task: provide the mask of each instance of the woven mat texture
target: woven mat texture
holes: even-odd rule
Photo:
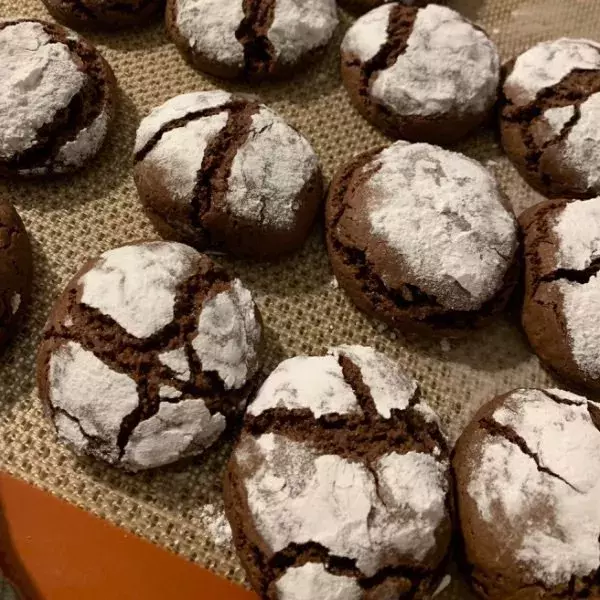
[[[215,545],[206,525],[206,504],[221,508],[220,480],[230,446],[228,441],[191,463],[133,477],[92,461],[78,460],[56,443],[53,431],[42,415],[34,386],[35,353],[41,330],[54,298],[86,258],[126,242],[156,236],[140,209],[131,173],[132,153],[136,127],[150,109],[177,94],[221,86],[235,90],[250,89],[211,80],[190,69],[167,39],[161,23],[146,28],[112,35],[88,35],[112,65],[120,85],[119,110],[115,127],[99,158],[85,172],[65,180],[48,182],[0,183],[0,194],[15,203],[32,238],[36,271],[32,305],[26,323],[12,345],[0,358],[0,468],[51,492],[236,581],[244,583],[244,575],[231,547]],[[230,262],[226,264],[253,289],[265,319],[268,347],[266,373],[285,357],[302,353],[317,354],[338,343],[370,344],[389,355],[421,382],[425,398],[438,410],[450,435],[454,440],[476,409],[493,396],[519,386],[545,385],[551,382],[528,347],[514,316],[503,316],[483,330],[460,341],[408,340],[360,314],[334,284],[322,240],[319,226],[302,252],[276,265]],[[387,141],[353,110],[341,84],[338,67],[340,40],[352,19],[341,12],[341,26],[325,59],[308,72],[284,84],[256,86],[252,89],[312,141],[329,179],[336,168],[355,154]],[[483,26],[498,44],[505,61],[538,41],[559,36],[598,37],[600,29],[600,0],[453,0],[451,5]],[[542,199],[525,185],[500,151],[493,130],[483,130],[458,148],[483,162],[497,175],[517,214]],[[0,17],[49,18],[40,0],[0,0]],[[439,600],[471,598],[463,584],[456,578]]]

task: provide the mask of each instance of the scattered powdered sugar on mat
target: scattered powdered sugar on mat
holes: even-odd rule
[[[302,55],[312,50],[326,45],[332,36],[338,24],[336,0],[277,0],[275,4],[274,17],[272,24],[267,33],[267,37],[273,45],[276,57],[284,63],[293,63],[298,61]]]
[[[58,112],[66,107],[83,86],[86,77],[77,67],[71,56],[71,52],[65,44],[53,42],[40,23],[22,22],[4,27],[0,32],[0,106],[0,156],[10,158],[28,149],[37,139],[38,130],[44,125],[52,122]]]
[[[455,111],[461,114],[486,110],[494,103],[499,80],[499,54],[493,42],[483,33],[458,13],[446,7],[432,4],[419,10],[405,50],[391,66],[378,72],[371,86],[373,96],[398,115],[430,115]],[[371,35],[372,24],[363,36]],[[360,19],[354,27],[361,28]],[[366,50],[364,41],[359,47]]]
[[[526,51],[517,58],[513,69],[504,84],[504,89],[508,98],[516,105],[525,105],[535,100],[540,91],[558,84],[565,77],[575,70],[595,70],[600,69],[600,45],[590,40],[561,38],[557,40],[543,42]]]
[[[188,40],[190,47],[215,61],[235,67],[241,67],[244,63],[244,49],[241,43],[236,39],[236,33],[244,19],[243,0],[177,0],[176,5],[177,16],[176,21],[180,33]]]
[[[440,304],[454,310],[475,310],[496,294],[503,284],[504,276],[517,248],[517,228],[514,216],[502,205],[502,195],[494,178],[483,166],[466,156],[426,144],[412,144],[397,142],[377,155],[363,170],[380,167],[363,185],[370,224],[374,235],[385,240],[407,268],[413,283],[426,293],[436,297]]]
[[[232,542],[232,531],[223,509],[213,504],[207,504],[201,507],[199,517],[203,526],[209,534],[214,544],[221,546],[230,546]]]
[[[319,169],[318,158],[307,140],[287,124],[277,115],[262,105],[259,112],[253,115],[251,128],[247,141],[238,149],[232,164],[225,201],[229,211],[236,216],[251,222],[258,220],[266,226],[280,230],[293,228],[299,205],[298,198],[303,189]]]
[[[523,440],[527,452],[507,437],[491,434],[485,437],[473,456],[473,476],[467,491],[476,503],[482,517],[491,527],[495,524],[512,538],[510,547],[516,547],[516,557],[534,578],[549,586],[567,584],[572,575],[583,577],[597,570],[600,565],[598,546],[598,533],[600,529],[600,433],[590,417],[590,409],[599,410],[581,398],[574,402],[573,395],[554,390],[546,392],[539,390],[519,390],[512,393],[492,415],[493,422],[508,428]]]

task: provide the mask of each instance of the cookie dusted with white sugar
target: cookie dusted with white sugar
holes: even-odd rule
[[[111,68],[93,46],[73,32],[58,25],[32,20],[0,21],[0,175],[13,175],[26,176],[67,173],[79,169],[98,152],[103,143],[115,109],[116,83]]]
[[[519,389],[493,400],[481,409],[459,439],[452,462],[456,480],[458,513],[472,584],[481,597],[491,600],[537,600],[561,598],[600,598],[600,553],[598,547],[600,522],[600,406],[586,398],[559,390]]]
[[[175,97],[153,110],[141,123],[136,137],[134,179],[145,211],[161,236],[190,244],[199,249],[211,248],[254,258],[275,258],[298,249],[308,236],[323,196],[322,176],[318,158],[308,141],[275,113],[258,101],[220,91],[188,93]]]
[[[378,7],[394,1],[395,0],[338,0],[338,3],[345,8],[355,13],[363,13],[369,11]],[[429,4],[432,0],[400,0],[399,3],[408,6],[416,6],[420,7]],[[438,4],[442,4],[444,0],[441,0]]]
[[[523,325],[533,349],[547,368],[576,388],[600,391],[600,340],[597,329],[600,318],[600,198],[568,202],[564,200],[545,201],[526,211],[519,218],[524,233],[525,263],[525,295],[522,317]]]
[[[500,125],[504,150],[527,182],[538,191],[550,198],[588,198],[600,195],[600,44],[591,40],[562,38],[557,40],[540,43],[516,58],[504,82],[501,100]]]
[[[169,35],[181,52],[195,68],[219,77],[258,80],[290,75],[293,71],[310,62],[326,48],[338,24],[336,0],[167,0],[166,21]]]
[[[385,4],[358,19],[348,31],[342,43],[341,64],[343,81],[353,103],[362,115],[389,135],[414,141],[450,144],[465,136],[488,117],[496,101],[500,72],[500,63],[497,48],[484,32],[458,13],[446,7],[435,4],[420,8],[395,2]]]
[[[448,335],[485,323],[491,315],[504,308],[518,278],[518,227],[508,203],[493,176],[479,163],[463,155],[426,144],[412,144],[400,141],[387,148],[363,153],[339,170],[331,184],[326,209],[327,245],[332,268],[339,283],[359,308],[393,326],[407,330],[438,331]]]
[[[61,440],[79,454],[87,454],[132,471],[158,467],[202,452],[219,438],[230,420],[242,414],[261,360],[262,327],[259,313],[250,293],[239,280],[233,280],[207,257],[185,245],[171,242],[147,242],[116,248],[87,263],[71,282],[56,303],[45,329],[38,355],[38,385],[40,396]]]
[[[368,347],[342,346],[321,357],[296,357],[282,362],[264,383],[247,412],[244,429],[232,455],[225,478],[225,503],[238,553],[253,586],[262,598],[274,600],[429,598],[441,579],[449,549],[452,528],[450,511],[452,488],[450,484],[448,450],[435,413],[419,399],[418,383],[400,371],[390,359]]]

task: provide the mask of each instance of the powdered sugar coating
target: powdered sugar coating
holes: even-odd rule
[[[315,49],[325,46],[331,38],[338,24],[337,10],[335,0],[277,0],[275,4],[274,18],[267,35],[273,45],[277,59],[283,63],[296,63],[305,54]]]
[[[543,90],[559,83],[568,75],[576,70],[595,70],[600,69],[600,45],[590,40],[562,38],[557,40],[543,42],[531,48],[519,56],[516,60],[512,71],[507,78],[504,84],[504,92],[511,102],[516,105],[525,105],[535,100],[538,94]]]
[[[440,5],[432,4],[419,9],[405,49],[391,66],[377,72],[371,82],[370,89],[372,96],[395,114],[407,116],[412,115],[427,116],[449,113],[463,114],[478,113],[489,110],[495,101],[499,78],[499,54],[493,42],[480,30],[454,10]],[[389,15],[392,7],[385,6],[378,8],[375,16],[368,14],[357,21],[348,33],[343,47],[346,52],[366,56],[375,48],[374,35],[380,35],[385,15]],[[387,31],[381,39],[382,45],[388,38]]]
[[[26,150],[36,142],[38,132],[43,125],[52,122],[58,112],[68,106],[71,100],[81,89],[85,81],[85,75],[77,67],[71,56],[71,52],[65,44],[53,42],[40,23],[25,21],[4,27],[0,32],[0,106],[0,157],[8,159]]]
[[[547,109],[544,113],[544,117],[551,129],[552,133],[556,136],[560,135],[566,124],[572,119],[575,114],[575,107],[571,105]]]
[[[472,454],[472,476],[467,493],[476,503],[482,517],[491,527],[496,523],[502,530],[502,539],[508,539],[506,551],[515,552],[515,558],[531,579],[549,586],[567,584],[573,575],[583,577],[597,570],[600,565],[598,535],[600,528],[600,433],[593,423],[585,401],[573,404],[570,394],[564,398],[570,403],[557,402],[539,390],[519,390],[509,396],[492,416],[493,420],[508,427],[524,440],[532,456],[504,437],[488,435]],[[539,470],[533,457],[537,457],[540,465],[551,472]]]
[[[104,252],[93,267],[80,278],[81,295],[80,302],[97,309],[114,320],[130,334],[140,338],[148,337],[158,332],[173,320],[175,299],[178,287],[189,277],[195,273],[201,254],[188,246],[172,242],[149,242],[142,244],[126,246]]]
[[[233,67],[241,68],[244,64],[244,50],[242,44],[236,39],[236,33],[244,18],[243,0],[176,0],[176,24],[181,35],[187,39],[190,46],[194,51],[201,53],[211,60]]]
[[[142,150],[154,136],[167,124],[178,119],[183,118],[193,113],[226,105],[231,99],[231,94],[224,91],[217,90],[205,92],[194,92],[175,96],[151,111],[141,122],[136,134],[135,149],[136,153]]]
[[[89,126],[79,131],[75,139],[67,142],[61,147],[56,157],[57,164],[56,169],[57,172],[62,172],[70,168],[79,166],[92,157],[99,151],[105,139],[108,129],[108,118],[107,114],[104,110],[95,118]]]
[[[403,373],[393,361],[383,354],[376,351],[372,347],[344,345],[331,350],[334,356],[341,355],[346,357],[359,367],[363,381],[369,388],[378,413],[385,418],[390,419],[392,410],[404,410],[409,407],[409,403],[414,397],[418,388],[417,382]]]
[[[248,414],[257,416],[270,409],[285,408],[290,410],[299,409],[310,409],[315,418],[328,414],[349,414],[362,412],[352,389],[344,379],[341,366],[334,356],[315,357],[299,356],[284,361],[274,370],[261,387],[254,401],[249,405]]]
[[[338,600],[360,600],[364,593],[356,581],[349,577],[334,575],[326,571],[323,565],[318,563],[307,563],[303,566],[289,568],[280,579],[276,582],[275,586],[279,600],[313,600],[317,599]]]
[[[369,578],[387,565],[393,565],[402,560],[424,560],[436,547],[435,533],[448,517],[445,505],[448,466],[429,455],[412,452],[405,454],[390,453],[375,461],[370,467],[335,455],[320,455],[305,445],[275,434],[266,434],[256,439],[246,436],[236,453],[236,459],[253,471],[245,480],[250,516],[271,551],[280,551],[292,543],[302,544],[311,541],[322,544],[334,555],[356,560],[356,567]]]
[[[64,411],[72,421],[77,421],[81,431],[77,430],[72,423],[68,426],[65,420],[59,422],[59,434],[76,448],[82,446],[81,430],[89,437],[101,439],[103,443],[102,450],[105,458],[114,463],[118,458],[117,439],[123,419],[137,407],[139,402],[136,382],[127,375],[113,370],[91,352],[84,349],[78,342],[68,341],[53,352],[50,358],[48,379],[49,385],[49,401],[54,410]]]
[[[173,404],[166,402],[161,403],[157,414],[141,422],[133,431],[125,448],[122,463],[128,469],[134,471],[161,466],[174,462],[188,455],[196,454],[213,444],[225,430],[226,420],[222,414],[218,413],[211,415],[203,399],[189,399]]]
[[[355,55],[363,62],[370,60],[376,55],[384,44],[387,38],[387,32],[391,13],[394,5],[387,3],[370,11],[360,18],[347,32],[343,40],[341,50],[345,53],[351,53]]]
[[[373,235],[385,241],[408,273],[409,281],[436,299],[443,307],[454,310],[477,310],[502,288],[505,274],[513,259],[517,246],[517,226],[514,217],[502,204],[502,196],[494,177],[477,162],[462,155],[426,144],[410,144],[400,141],[381,152],[363,170],[378,168],[363,185],[367,215]],[[381,272],[384,282],[388,274]]]
[[[263,106],[252,118],[252,124],[248,139],[238,150],[232,164],[225,201],[229,211],[237,217],[252,222],[258,219],[266,226],[281,230],[292,229],[295,223],[297,211],[300,207],[298,197],[307,184],[316,174],[319,168],[318,158],[308,141],[274,113]]]
[[[258,369],[258,353],[261,342],[262,330],[251,294],[239,280],[234,280],[230,290],[218,294],[209,300],[204,302],[198,322],[198,334],[192,341],[192,345],[200,360],[204,371],[216,371],[227,390],[242,388],[251,379]]]
[[[189,122],[183,126],[167,132],[147,155],[144,159],[144,164],[159,171],[163,175],[165,183],[174,200],[183,204],[191,203],[207,145],[222,131],[228,121],[228,113],[224,111],[218,114]]]
[[[86,451],[88,446],[88,440],[85,436],[76,420],[70,417],[65,413],[57,412],[54,417],[54,422],[59,440],[70,446],[76,451],[82,453]]]
[[[185,348],[181,347],[170,351],[164,352],[159,355],[159,360],[168,367],[175,373],[177,378],[183,381],[188,381],[191,375],[190,367]]]

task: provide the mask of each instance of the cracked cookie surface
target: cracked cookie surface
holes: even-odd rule
[[[533,188],[550,198],[586,198],[598,196],[600,189],[600,45],[590,40],[565,38],[538,44],[518,57],[509,68],[501,98],[500,124],[503,148],[522,176]]]
[[[158,14],[164,8],[165,0],[43,0],[45,6],[53,17],[67,26],[77,28],[110,30],[121,27],[125,27],[142,24]]]
[[[595,598],[600,597],[600,483],[600,406],[584,397],[560,390],[519,389],[495,399],[481,409],[457,442],[452,461],[456,482],[458,512],[466,559],[474,588],[484,598],[503,600],[523,600]]]
[[[247,413],[243,431],[231,457],[225,480],[226,511],[231,524],[237,550],[255,591],[268,600],[312,600],[316,598],[363,600],[386,598],[429,598],[443,575],[451,538],[451,490],[447,444],[436,415],[420,398],[418,385],[385,356],[368,347],[342,346],[321,357],[299,356],[282,362],[264,383]]]
[[[519,220],[524,232],[525,260],[525,297],[522,316],[523,325],[532,346],[544,365],[575,387],[600,391],[600,343],[596,326],[600,319],[600,198],[569,202],[565,200],[552,200],[541,203],[523,213]]]
[[[495,104],[500,72],[498,51],[487,35],[458,13],[446,7],[434,4],[421,8],[396,3],[387,3],[359,18],[347,32],[342,44],[341,63],[343,81],[353,103],[362,115],[389,135],[415,141],[449,144],[463,137],[485,120]]]
[[[338,24],[336,0],[167,0],[166,21],[169,34],[184,56],[198,69],[223,78],[238,78],[257,80],[288,75],[302,64],[309,62],[322,52],[329,42]]]
[[[395,0],[339,0],[339,5],[354,13],[363,13],[369,11],[385,4],[393,2]],[[431,0],[400,0],[399,4],[416,7],[424,6],[431,2]],[[445,0],[439,0],[436,4],[443,4]]]
[[[38,386],[40,397],[57,430],[59,438],[78,454],[87,454],[132,471],[158,467],[202,452],[219,438],[229,422],[243,412],[261,361],[262,327],[259,313],[250,293],[239,280],[233,280],[207,257],[182,244],[171,242],[146,242],[114,249],[87,263],[74,278],[56,302],[44,331],[38,355]]]
[[[8,200],[0,199],[0,349],[4,347],[14,331],[15,324],[23,313],[30,297],[32,281],[32,256],[29,238],[22,221],[14,208]]]
[[[98,152],[103,143],[114,112],[116,82],[110,67],[93,46],[73,32],[58,25],[32,20],[0,21],[0,77],[3,82],[0,92],[0,103],[3,107],[0,117],[0,174],[29,176],[71,172],[80,168]]]
[[[211,248],[239,255],[260,258],[272,258],[298,249],[308,236],[322,199],[323,189],[321,170],[316,154],[307,140],[267,107],[254,100],[220,91],[178,95],[151,112],[141,123],[136,137],[134,178],[143,206],[158,232],[164,237],[188,243],[199,249]]]
[[[518,241],[517,224],[493,176],[479,163],[462,155],[426,144],[411,144],[401,141],[385,149],[362,154],[340,170],[331,185],[326,210],[327,241],[330,260],[337,279],[359,308],[399,328],[438,330],[447,334],[476,325],[503,308],[516,282]]]

